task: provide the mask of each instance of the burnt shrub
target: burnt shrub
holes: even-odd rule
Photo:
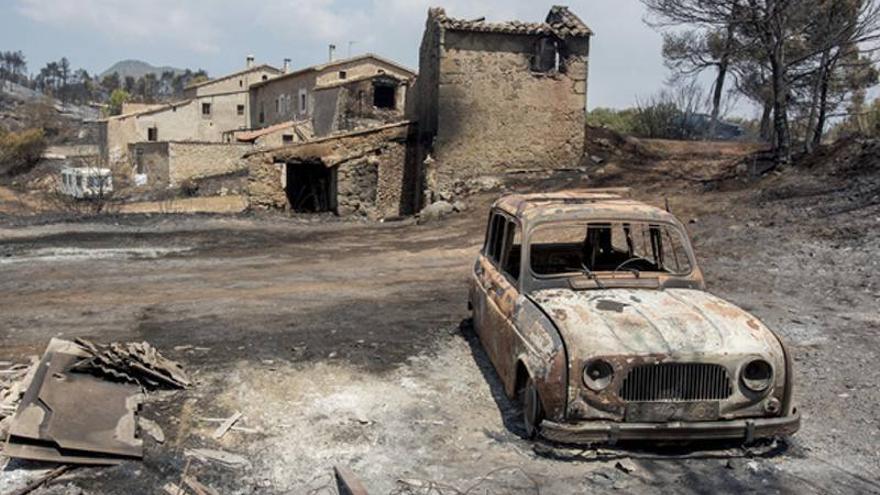
[[[192,179],[186,179],[181,182],[179,186],[181,193],[184,197],[194,197],[198,195],[199,191],[199,186],[198,182]]]

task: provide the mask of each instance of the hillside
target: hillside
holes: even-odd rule
[[[116,63],[112,66],[100,74],[101,78],[117,72],[122,79],[130,76],[137,79],[149,73],[153,73],[157,76],[161,76],[163,72],[171,71],[176,75],[182,74],[185,70],[167,66],[157,67],[145,62],[138,60],[125,60]]]

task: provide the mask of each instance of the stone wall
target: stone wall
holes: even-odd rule
[[[394,78],[381,76],[341,82],[326,86],[316,88],[314,92],[314,107],[312,119],[315,135],[320,137],[339,132],[348,132],[404,121],[407,92],[407,81]],[[395,108],[377,108],[374,104],[374,97],[377,82],[394,87],[395,95]]]
[[[232,173],[246,168],[242,157],[254,148],[250,145],[217,143],[171,142],[145,142],[130,144],[131,169],[126,171],[127,175],[141,174],[146,176],[147,183],[142,186],[151,189],[177,187],[184,181]]]
[[[116,173],[123,173],[130,164],[128,153],[129,144],[149,141],[149,128],[157,129],[156,141],[193,141],[219,143],[224,141],[224,135],[234,130],[248,128],[247,105],[247,92],[235,93],[202,97],[175,104],[166,105],[161,108],[109,118],[101,123],[100,138],[101,155]],[[202,104],[211,104],[211,115],[202,115]],[[243,114],[238,115],[238,108],[241,104],[245,106]]]
[[[285,209],[287,205],[287,196],[284,188],[285,176],[284,164],[277,162],[271,153],[265,152],[261,152],[250,155],[246,160],[248,172],[247,194],[249,198],[249,203],[254,207],[261,209]]]
[[[343,90],[341,87],[333,87],[315,91],[313,96],[314,100],[314,110],[312,113],[312,125],[316,136],[326,136],[338,129],[339,108],[340,104],[340,97]]]
[[[395,66],[376,59],[368,58],[362,58],[343,63],[336,63],[324,70],[320,70],[316,79],[316,85],[325,85],[340,81],[340,71],[345,71],[345,79],[354,79],[373,75],[381,73],[387,74],[402,79],[408,79],[413,76],[411,73],[404,71]]]
[[[137,175],[145,176],[147,182],[141,186],[150,189],[168,188],[169,182],[169,143],[165,142],[148,142],[146,143],[136,143],[129,145],[129,154],[132,160],[130,173],[132,176]]]
[[[249,174],[249,195],[251,206],[267,209],[284,209],[288,207],[285,191],[285,167],[303,163],[319,162],[329,167],[337,167],[336,202],[338,215],[360,214],[375,218],[392,217],[414,213],[414,201],[411,175],[414,165],[408,161],[407,144],[410,131],[410,123],[399,123],[372,129],[343,134],[277,149],[253,152],[246,157]]]
[[[267,149],[280,147],[291,143],[285,140],[287,135],[292,142],[302,142],[302,140],[292,126],[290,126],[279,130],[265,134],[254,141],[254,146],[261,149]],[[304,124],[298,124],[302,126]]]
[[[345,216],[357,214],[368,217],[377,215],[377,200],[378,180],[380,164],[378,159],[369,158],[338,166],[337,175],[337,213],[341,216]]]
[[[280,74],[280,71],[261,65],[250,70],[246,70],[215,79],[185,90],[185,97],[190,98],[242,91],[247,91],[251,85],[273,78]]]
[[[123,102],[121,108],[121,114],[127,114],[145,111],[163,107],[165,105],[161,104],[138,103],[130,102]]]
[[[446,30],[429,21],[424,35],[420,56],[420,74],[414,93],[418,100],[412,108],[412,118],[418,119],[422,156],[432,155],[424,170],[426,187],[436,198],[446,196],[457,184],[479,176],[500,174],[516,171],[576,167],[584,151],[589,38],[566,39],[560,67],[544,72],[533,70],[533,59],[542,35]]]
[[[409,119],[418,122],[420,141],[430,142],[436,134],[437,130],[438,108],[438,100],[442,38],[442,29],[429,18],[421,43],[419,58],[420,62],[419,75],[408,96],[410,104],[407,108]]]
[[[251,121],[254,127],[265,127],[288,121],[300,121],[310,118],[316,107],[315,88],[319,86],[325,86],[349,79],[354,79],[383,73],[404,80],[410,79],[412,75],[390,64],[367,57],[334,63],[294,72],[254,86],[251,91]],[[305,94],[306,104],[303,112],[300,107],[300,94]],[[345,72],[345,79],[341,78],[340,72]]]
[[[315,73],[308,72],[298,74],[294,73],[276,78],[266,83],[262,83],[253,87],[250,92],[250,106],[252,127],[259,128],[266,127],[289,121],[298,121],[307,119],[310,115],[314,104],[312,90],[315,84]],[[305,94],[307,104],[303,112],[300,107],[300,94]]]
[[[174,187],[186,180],[226,174],[245,169],[245,163],[242,158],[245,154],[254,148],[250,145],[215,143],[199,143],[173,142],[168,144],[169,156],[169,186]]]

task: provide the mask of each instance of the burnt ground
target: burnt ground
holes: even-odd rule
[[[100,341],[147,340],[188,367],[198,382],[190,391],[150,396],[141,414],[160,423],[168,439],[162,446],[147,438],[145,460],[111,468],[78,468],[37,493],[145,493],[178,479],[187,464],[184,449],[198,447],[221,449],[247,456],[253,466],[235,469],[193,459],[188,472],[225,493],[328,493],[330,467],[338,463],[350,466],[373,493],[428,493],[430,481],[465,489],[481,482],[471,493],[534,493],[571,494],[613,489],[629,493],[880,493],[880,333],[880,215],[877,165],[846,168],[813,164],[752,180],[730,178],[747,146],[652,142],[635,154],[608,154],[609,161],[585,174],[512,177],[508,187],[519,190],[544,190],[591,185],[634,185],[636,197],[661,206],[667,198],[673,211],[689,225],[711,291],[751,311],[784,336],[795,356],[803,429],[790,440],[750,451],[735,445],[691,445],[669,448],[641,445],[599,450],[538,446],[521,439],[516,405],[504,397],[498,379],[466,325],[466,276],[482,239],[488,205],[498,191],[472,197],[468,212],[422,226],[410,221],[380,224],[292,219],[280,216],[197,216],[103,217],[61,221],[55,217],[2,217],[0,248],[0,359],[17,361],[41,352],[50,337],[85,337]],[[8,492],[47,466],[11,460],[0,474],[0,492]],[[253,431],[231,431],[218,442],[210,437],[217,424],[204,419],[230,416],[236,410],[245,414],[240,424]],[[403,492],[399,480],[420,480],[422,488]]]

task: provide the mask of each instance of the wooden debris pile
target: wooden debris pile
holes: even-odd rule
[[[14,364],[10,362],[0,362],[0,398],[0,439],[5,438],[7,432],[13,416],[36,371],[36,366],[40,359],[36,356],[32,356],[28,364]]]

